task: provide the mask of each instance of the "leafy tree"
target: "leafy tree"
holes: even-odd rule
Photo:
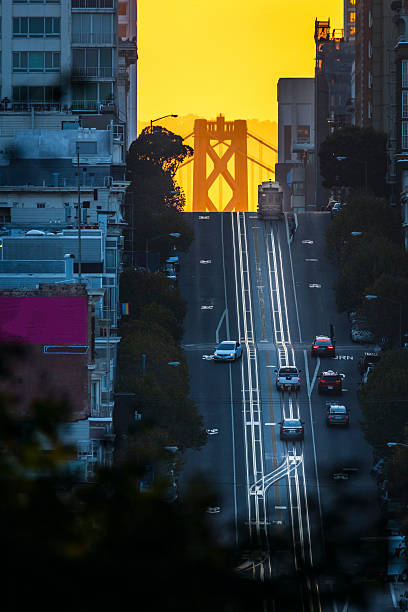
[[[407,423],[408,405],[408,351],[404,350],[386,351],[380,361],[376,366],[375,376],[369,376],[360,394],[363,417],[362,426],[366,440],[378,454],[383,455],[387,452],[387,441],[399,441]]]
[[[347,259],[341,269],[339,279],[335,284],[336,300],[340,312],[353,309],[361,303],[364,295],[368,293],[368,289],[378,277],[391,271],[398,275],[403,275],[405,266],[405,259],[402,247],[396,245],[385,238],[377,237],[374,241],[372,235],[364,235],[356,239],[355,246],[350,251]]]
[[[138,318],[143,307],[155,304],[163,306],[172,312],[177,321],[181,324],[187,312],[186,302],[181,296],[180,291],[176,288],[172,288],[168,279],[163,275],[128,269],[122,272],[120,279],[120,301],[130,303],[130,318]]]
[[[343,264],[357,246],[363,235],[369,240],[376,241],[378,237],[383,237],[398,244],[402,244],[401,227],[401,220],[399,212],[387,204],[385,200],[373,197],[354,196],[348,205],[341,210],[334,218],[327,230],[326,237],[326,249],[328,255],[333,262]],[[362,236],[352,236],[352,232],[361,232]]]
[[[190,146],[183,144],[183,138],[160,126],[155,126],[152,132],[149,126],[143,130],[137,139],[130,147],[127,162],[130,181],[133,180],[134,173],[137,173],[138,162],[145,161],[157,168],[160,168],[164,173],[174,177],[180,164],[187,158],[193,156],[193,150]]]
[[[367,191],[371,192],[378,196],[382,196],[388,193],[385,180],[387,164],[387,156],[386,149],[387,139],[386,135],[371,128],[362,128],[354,126],[348,126],[337,130],[330,134],[321,145],[319,150],[320,166],[320,171],[323,178],[323,186],[330,188],[337,186],[349,187],[354,190],[365,191],[365,168],[367,168]],[[348,159],[338,160],[340,156]]]
[[[151,324],[158,324],[171,334],[175,342],[179,344],[183,338],[184,329],[180,322],[177,319],[173,312],[164,306],[154,303],[143,306],[140,312],[139,320]]]
[[[405,266],[400,272],[400,275],[394,274],[392,269],[385,273],[375,280],[373,284],[367,287],[366,291],[368,295],[377,295],[378,299],[366,300],[366,309],[368,317],[378,337],[390,338],[393,344],[399,347],[401,342],[400,333],[404,333],[408,328],[408,275],[406,271],[408,268],[408,259],[405,255]],[[401,331],[400,328],[400,314],[401,316]],[[403,277],[401,272],[406,272]]]

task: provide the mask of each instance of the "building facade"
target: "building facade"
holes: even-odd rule
[[[315,141],[316,145],[315,182],[315,198],[318,207],[324,206],[327,201],[328,191],[321,185],[320,167],[318,154],[320,145],[334,130],[351,124],[353,108],[351,103],[352,91],[351,87],[353,67],[355,53],[354,40],[346,40],[342,29],[331,29],[329,21],[321,21],[315,20],[316,61],[315,66]]]
[[[314,177],[312,169],[314,165],[314,141],[315,137],[314,110],[314,78],[281,78],[278,82],[278,163],[275,167],[276,171],[276,178],[283,190],[283,208],[287,211],[301,211],[314,208],[315,203],[314,194]]]
[[[1,16],[1,90],[0,97],[3,110],[30,110],[63,111],[69,113],[97,113],[108,110],[114,113],[127,128],[127,147],[134,138],[136,119],[136,0],[129,0],[132,15],[129,21],[129,39],[123,42],[118,36],[118,13],[117,0],[3,0],[0,6]]]

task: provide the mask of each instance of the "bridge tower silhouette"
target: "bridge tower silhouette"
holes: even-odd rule
[[[265,146],[277,153],[277,149],[260,138],[248,132],[246,120],[225,121],[224,115],[219,115],[214,122],[203,119],[196,119],[194,123],[194,131],[187,135],[184,140],[194,136],[194,156],[183,163],[180,168],[193,162],[192,212],[217,212],[248,211],[248,162],[274,174],[274,169],[249,155],[247,143],[249,136],[258,142],[260,147]],[[233,193],[224,207],[219,197],[218,207],[211,197],[210,191],[217,179],[223,180]],[[213,163],[213,169],[209,170],[209,161]],[[230,166],[233,162],[233,170]]]
[[[221,175],[232,190],[232,197],[223,209],[225,213],[233,210],[240,211],[248,211],[248,182],[247,159],[247,125],[245,120],[228,121],[221,115],[214,121],[208,121],[204,119],[196,119],[194,129],[194,150],[193,189],[193,210],[206,210],[214,212],[218,210],[209,195],[209,190],[217,178]],[[220,155],[216,152],[215,145],[231,142],[226,151]],[[214,164],[214,168],[207,178],[207,154]],[[229,171],[227,165],[229,161],[234,156],[235,177]]]

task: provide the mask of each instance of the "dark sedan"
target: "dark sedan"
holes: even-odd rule
[[[280,424],[280,440],[304,440],[304,432],[303,423],[300,419],[294,418],[296,419],[285,418]]]
[[[335,357],[335,347],[333,342],[331,338],[327,336],[317,335],[314,340],[311,349],[311,357],[318,356],[324,356]]]
[[[346,406],[336,403],[331,402],[327,402],[326,405],[327,412],[326,415],[326,421],[328,426],[349,426],[349,412]]]

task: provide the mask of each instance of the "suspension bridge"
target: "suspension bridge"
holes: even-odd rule
[[[188,159],[179,167],[177,176],[178,181],[186,196],[186,210],[200,212],[257,211],[257,185],[265,180],[274,179],[274,164],[277,160],[277,148],[258,136],[249,132],[246,120],[225,121],[224,115],[219,115],[214,122],[203,119],[195,119],[194,130],[183,139],[188,143],[189,138],[194,138],[194,156]],[[248,141],[258,144],[258,158],[248,152]],[[273,161],[266,163],[263,159],[265,149],[273,154]]]

